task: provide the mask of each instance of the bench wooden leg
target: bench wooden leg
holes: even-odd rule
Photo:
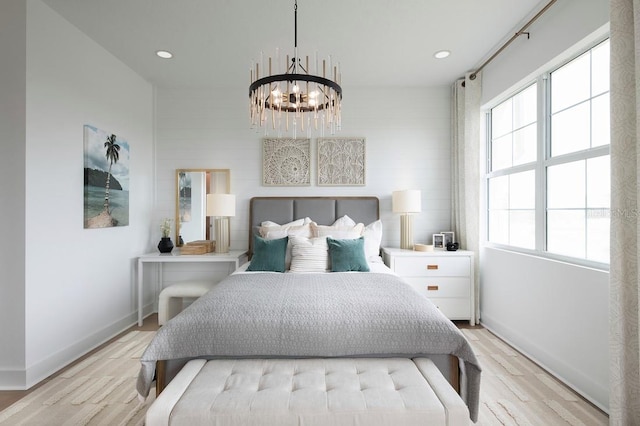
[[[167,384],[166,381],[166,360],[160,360],[156,362],[156,397],[163,391]]]

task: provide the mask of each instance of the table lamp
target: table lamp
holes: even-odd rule
[[[392,192],[392,209],[393,213],[401,213],[401,230],[400,247],[403,249],[413,249],[413,245],[412,214],[421,212],[421,190],[401,190]]]
[[[214,222],[214,229],[216,241],[214,251],[217,253],[228,253],[230,244],[230,236],[229,217],[235,216],[235,195],[231,194],[213,193],[215,194],[207,194],[206,204],[207,216],[211,216],[215,217]]]

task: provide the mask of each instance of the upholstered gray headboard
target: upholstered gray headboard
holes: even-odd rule
[[[320,225],[330,225],[342,216],[347,215],[355,221],[367,225],[379,219],[379,198],[372,196],[352,197],[346,196],[342,197],[253,197],[250,201],[249,218],[250,216],[249,255],[252,255],[253,239],[253,234],[263,221],[271,221],[281,224],[287,223],[302,218],[309,217]]]

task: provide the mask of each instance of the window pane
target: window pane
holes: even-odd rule
[[[610,44],[607,40],[554,71],[550,72],[548,90],[542,91],[536,84],[532,84],[491,110],[487,149],[490,172],[487,181],[487,216],[489,241],[512,246],[604,263],[609,263],[610,184],[610,156],[601,148],[610,145],[610,125],[609,64]],[[538,97],[551,106],[546,114],[538,106]],[[544,168],[545,187],[539,187],[540,177],[535,172]],[[544,246],[535,236],[545,235]],[[540,75],[537,81],[542,81],[546,76]],[[539,200],[545,200],[541,207]],[[540,130],[548,128],[548,133]]]
[[[537,156],[537,125],[534,123],[513,133],[513,165],[525,164],[536,160]]]
[[[592,130],[591,143],[591,147],[601,146],[610,144],[610,115],[609,94],[607,93],[592,100],[592,117],[591,126]]]
[[[537,85],[534,84],[513,97],[513,128],[518,129],[529,124],[536,122],[537,114]]]
[[[552,253],[581,258],[585,258],[585,210],[554,210],[547,213],[547,250]]]
[[[579,105],[559,113],[552,116],[551,129],[551,155],[556,156],[590,148],[590,128],[588,124],[590,120],[589,102],[586,102]]]
[[[509,239],[509,244],[514,246],[532,249],[535,248],[535,210],[516,210],[510,212]]]
[[[531,171],[523,172],[510,175],[509,200],[509,209],[535,209],[535,171]]]
[[[509,99],[491,110],[491,118],[492,125],[491,129],[492,139],[498,138],[512,131],[512,100]]]
[[[494,178],[490,179],[489,184],[489,209],[492,210],[504,209],[508,209],[509,203],[509,176],[501,176]]]
[[[554,113],[588,99],[591,91],[590,76],[590,54],[587,52],[557,70],[551,74],[551,86],[552,90],[551,97],[551,101],[552,113]]]
[[[592,96],[594,96],[609,91],[609,69],[610,71],[609,62],[610,50],[609,43],[609,39],[592,49]]]
[[[507,134],[507,135],[492,141],[491,160],[491,170],[498,170],[513,166],[512,165],[512,133]]]
[[[610,221],[608,209],[600,209],[596,210],[587,210],[587,251],[586,255],[587,259],[605,263],[609,263],[610,243]]]
[[[509,212],[506,210],[493,210],[489,212],[489,241],[496,243],[505,244],[509,244]]]
[[[610,206],[610,155],[587,159],[587,201],[586,208],[603,208],[608,209]]]
[[[585,208],[585,161],[578,161],[569,163],[553,166],[547,168],[547,209],[568,208]]]

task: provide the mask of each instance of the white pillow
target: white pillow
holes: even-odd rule
[[[275,222],[269,221],[262,221],[260,228],[260,233],[263,238],[267,231],[279,228],[284,228],[297,227],[305,225],[310,223],[311,219],[308,217],[300,219],[281,225]],[[271,229],[265,229],[269,227]]]
[[[347,215],[345,215],[340,218],[339,218],[330,226],[352,226],[350,227],[356,226],[356,222]]]
[[[309,224],[305,225],[299,226],[274,226],[261,228],[262,237],[269,240],[283,238],[287,235],[290,239],[295,236],[309,238],[312,236],[311,228]],[[285,266],[288,271],[290,267],[292,256],[291,250],[292,250],[291,242],[290,240],[287,245],[285,260]],[[264,235],[262,233],[264,228]]]
[[[335,239],[353,239],[358,238],[362,235],[364,228],[364,224],[360,223],[354,226],[330,226],[318,225],[314,222],[310,223],[313,237],[323,237],[330,236]]]
[[[292,247],[292,257],[290,267],[290,272],[326,272],[329,268],[329,262],[328,247],[326,237],[312,238],[307,238],[296,236],[292,236],[289,241]]]
[[[370,224],[365,227],[363,232],[364,240],[364,245],[365,255],[368,261],[373,259],[380,256],[380,248],[382,237],[382,223],[380,219]]]

